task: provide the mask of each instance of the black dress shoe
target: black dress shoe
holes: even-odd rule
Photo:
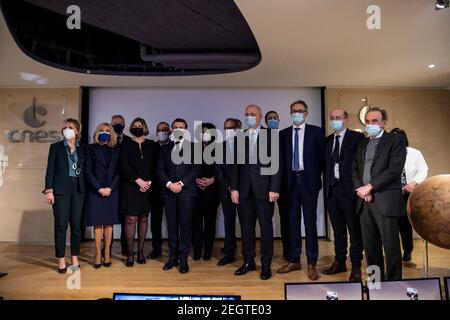
[[[67,272],[67,266],[63,268],[59,268],[58,266],[58,273],[63,274]]]
[[[270,269],[266,269],[268,270],[262,270],[261,274],[260,276],[261,280],[267,280],[271,278],[272,274]]]
[[[94,267],[95,269],[99,269],[102,265],[102,263],[98,264],[94,263]]]
[[[207,261],[211,260],[212,255],[210,254],[212,253],[205,253],[203,256],[203,260]]]
[[[194,262],[195,261],[199,261],[201,258],[201,254],[194,254],[193,257]]]
[[[352,268],[352,270],[349,278],[349,282],[361,282],[362,278],[361,269],[359,268]]]
[[[216,264],[219,266],[223,266],[228,264],[234,262],[234,258],[229,257],[225,256]]]
[[[181,261],[180,264],[179,268],[179,272],[182,274],[188,273],[189,271],[189,267],[187,261]]]
[[[412,260],[411,253],[412,252],[405,251],[403,255],[403,261],[408,262]]]
[[[347,270],[345,262],[343,263],[339,263],[341,262],[334,261],[332,265],[327,269],[322,272],[323,274],[330,275],[347,272]]]
[[[143,251],[139,251],[138,253],[136,262],[139,264],[145,264],[147,262],[145,256],[144,257]]]
[[[133,267],[134,265],[134,255],[128,255],[126,261],[125,265],[127,266],[125,267]]]
[[[155,250],[155,249],[148,255],[147,259],[156,259],[162,257],[162,251],[160,250]]]
[[[256,266],[254,262],[252,263],[246,263],[244,264],[239,268],[235,271],[235,275],[239,276],[241,275],[245,275],[247,272],[256,270]]]
[[[108,268],[113,264],[111,262],[103,262],[102,266],[103,264],[103,266]]]
[[[170,261],[169,259],[163,267],[163,270],[169,270],[173,268],[178,265],[178,261],[174,259],[170,259]]]

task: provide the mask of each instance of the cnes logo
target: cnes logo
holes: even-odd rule
[[[41,130],[19,129],[13,129],[8,132],[7,138],[9,142],[14,143],[23,143],[27,142],[34,143],[52,143],[61,140],[60,132],[57,130]],[[43,119],[47,115],[47,111],[45,107],[40,105],[37,105],[35,97],[33,97],[33,101],[31,106],[26,107],[22,115],[24,123],[29,127],[35,129],[44,126],[47,122]]]

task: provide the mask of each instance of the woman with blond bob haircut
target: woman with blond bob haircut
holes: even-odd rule
[[[44,192],[48,204],[52,205],[54,218],[55,255],[58,259],[58,273],[67,273],[65,256],[67,227],[70,225],[70,241],[72,261],[72,266],[79,269],[79,262],[78,257],[80,252],[81,226],[85,195],[85,156],[87,152],[85,145],[80,142],[81,132],[81,126],[78,120],[70,118],[63,121],[61,131],[63,138],[61,141],[51,144],[49,151],[45,181],[45,187]]]
[[[117,137],[112,126],[108,123],[101,123],[95,130],[93,136],[94,143],[88,146],[88,155],[86,163],[87,194],[86,201],[86,226],[94,226],[94,235],[96,250],[93,266],[97,269],[102,266],[107,267],[111,267],[111,245],[112,241],[113,225],[120,223],[118,214],[119,208],[119,195],[118,191],[119,183],[118,167],[119,151],[116,147],[117,143]],[[102,255],[102,232],[104,240],[104,251]]]

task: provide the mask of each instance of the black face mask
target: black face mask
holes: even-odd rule
[[[118,135],[119,133],[119,135],[123,133],[124,127],[124,125],[119,124],[114,124],[116,125],[113,125],[114,130]]]
[[[143,128],[132,128],[130,131],[132,135],[139,138],[139,137],[143,136],[144,132],[143,133]]]

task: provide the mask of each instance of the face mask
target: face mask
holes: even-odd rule
[[[268,128],[271,129],[278,129],[279,125],[279,120],[274,119],[270,119],[269,121],[268,119]]]
[[[74,130],[70,128],[66,128],[63,130],[63,134],[66,140],[70,140],[74,138],[75,138],[76,135]]]
[[[254,128],[256,125],[256,117],[254,116],[246,116],[245,118],[245,122],[248,127],[250,128]]]
[[[233,129],[227,129],[225,130],[226,140],[234,138],[235,134],[235,130]]]
[[[120,124],[116,124],[112,126],[114,127],[113,128],[115,132],[119,135],[123,133],[124,127],[125,126]]]
[[[169,136],[169,132],[163,131],[158,131],[157,134],[159,140],[163,142],[167,141],[167,140]]]
[[[143,128],[131,128],[130,132],[133,136],[138,137],[138,138],[143,136],[144,132],[143,133]]]
[[[110,132],[100,132],[98,136],[99,141],[103,143],[109,142],[110,138]]]
[[[295,113],[291,114],[291,116],[292,120],[295,125],[299,125],[303,123],[304,121],[304,117],[302,113]]]
[[[174,131],[170,136],[170,140],[175,142],[183,139],[184,137],[185,129],[174,129]]]
[[[211,140],[211,134],[208,132],[206,132],[202,134],[202,141],[205,142],[210,142]]]
[[[336,132],[338,132],[342,130],[343,128],[343,121],[341,120],[331,120],[330,123],[330,127]]]
[[[382,130],[380,125],[372,125],[368,124],[370,125],[366,125],[366,132],[367,132],[369,137],[374,137],[378,135],[381,131]]]

